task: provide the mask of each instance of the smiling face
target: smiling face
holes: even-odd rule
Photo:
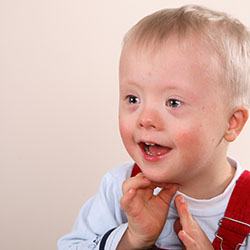
[[[185,185],[194,180],[211,181],[218,172],[218,167],[222,168],[227,166],[226,159],[227,142],[223,138],[228,125],[228,111],[226,107],[222,88],[220,82],[220,76],[218,72],[218,62],[213,55],[194,39],[186,39],[181,42],[173,35],[166,42],[159,50],[140,49],[132,44],[125,47],[121,54],[119,79],[120,83],[120,100],[119,117],[120,131],[123,142],[129,154],[140,167],[145,175],[150,179],[157,182],[175,182]]]

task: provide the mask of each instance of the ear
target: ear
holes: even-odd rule
[[[247,108],[243,107],[237,107],[234,111],[229,118],[228,123],[228,129],[227,129],[225,134],[224,137],[226,141],[231,142],[235,140],[242,130],[245,124],[248,119],[248,112]]]

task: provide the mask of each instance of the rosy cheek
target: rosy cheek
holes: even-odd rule
[[[123,141],[126,141],[127,137],[128,138],[130,134],[130,130],[128,124],[127,124],[121,120],[120,120],[119,124],[119,128],[121,136]]]
[[[200,144],[200,140],[201,136],[199,136],[199,129],[197,130],[189,130],[183,131],[177,134],[176,139],[176,144],[182,147],[187,147],[191,149],[193,147],[198,146],[199,148]]]

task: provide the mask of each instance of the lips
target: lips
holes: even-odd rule
[[[171,148],[166,146],[160,145],[156,143],[148,142],[140,142],[139,145],[144,155],[144,157],[146,160],[155,161],[160,159],[168,153],[170,152]]]

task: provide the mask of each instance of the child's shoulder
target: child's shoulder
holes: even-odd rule
[[[134,164],[134,162],[127,162],[125,163],[120,165],[110,170],[106,173],[106,175],[108,178],[112,178],[116,180],[117,181],[123,181],[127,179],[131,176],[131,174]]]
[[[108,187],[117,187],[117,186],[121,187],[122,183],[131,176],[131,174],[134,164],[133,162],[128,162],[126,163],[125,163],[115,167],[107,172],[106,173],[102,178],[101,182],[101,186]]]
[[[101,181],[100,188],[99,192],[105,195],[105,197],[110,197],[110,200],[112,200],[114,195],[118,197],[121,197],[122,193],[122,186],[123,182],[131,176],[131,174],[133,167],[134,163],[132,162],[128,162],[130,163],[125,163],[110,170],[104,175]]]

